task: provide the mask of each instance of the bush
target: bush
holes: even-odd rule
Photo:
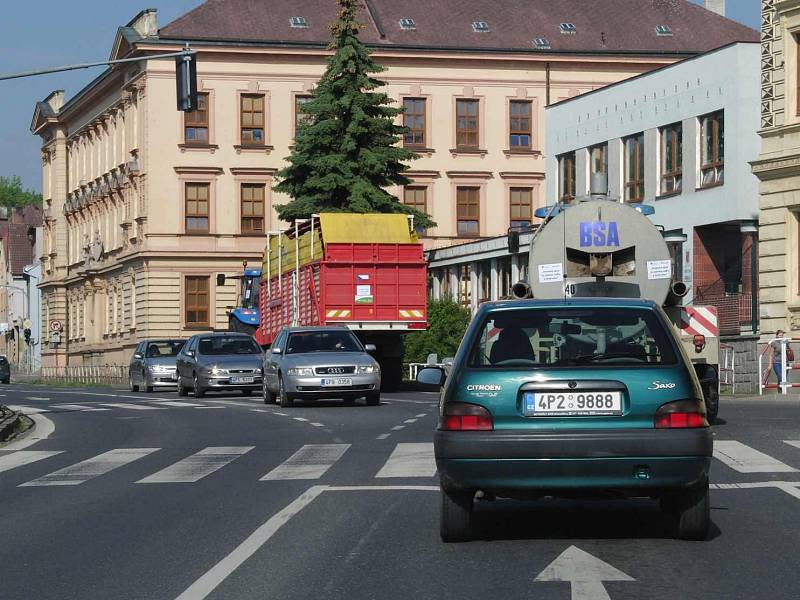
[[[454,356],[463,337],[471,317],[468,309],[449,298],[439,300],[428,300],[428,316],[429,328],[424,331],[414,332],[407,335],[405,339],[405,362],[413,362],[422,363],[426,361],[429,353],[436,353],[440,359]]]

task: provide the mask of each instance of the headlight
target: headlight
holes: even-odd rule
[[[376,364],[371,365],[364,365],[356,367],[356,374],[373,373],[380,373],[380,367]]]
[[[230,372],[226,369],[220,368],[216,366],[214,366],[209,369],[212,375],[224,375],[229,373]]]
[[[291,376],[313,376],[314,374],[313,368],[305,367],[301,367],[297,368],[289,368],[286,373]]]

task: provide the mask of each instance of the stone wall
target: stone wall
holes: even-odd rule
[[[759,372],[758,357],[762,347],[757,336],[741,336],[727,336],[721,338],[722,344],[732,347],[735,354],[735,371],[734,378],[737,394],[748,394],[757,395],[759,390]],[[722,393],[729,393],[731,389],[729,386],[721,386]],[[720,359],[720,367],[723,368],[723,353],[721,348]],[[720,376],[724,378],[724,372]]]

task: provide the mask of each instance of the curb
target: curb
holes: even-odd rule
[[[32,428],[34,423],[30,418],[21,413],[17,413],[10,410],[5,407],[0,407],[0,444],[9,442]]]

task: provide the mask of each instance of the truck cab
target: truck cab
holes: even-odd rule
[[[245,333],[253,335],[260,324],[260,315],[258,303],[258,288],[262,272],[261,268],[245,268],[240,279],[237,306],[229,312],[229,331]]]

